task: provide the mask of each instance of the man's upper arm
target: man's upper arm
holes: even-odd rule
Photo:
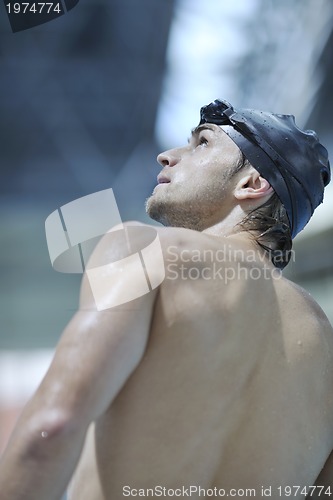
[[[79,458],[88,425],[106,410],[141,359],[148,339],[157,286],[152,290],[135,297],[133,293],[126,295],[126,290],[131,290],[142,277],[140,266],[127,266],[118,255],[123,251],[116,236],[110,249],[109,238],[103,239],[94,253],[94,266],[103,267],[109,262],[118,262],[116,275],[102,270],[102,278],[108,277],[108,284],[103,289],[107,295],[108,309],[102,301],[97,308],[96,299],[91,290],[88,271],[83,280],[80,308],[66,328],[57,347],[55,356],[48,371],[36,393],[23,410],[1,462],[0,474],[1,498],[12,500],[39,500],[59,498],[66,487]],[[151,279],[157,283],[155,272],[160,273],[159,264],[152,253],[149,265]],[[133,238],[133,244],[140,248],[141,242]],[[98,280],[93,286],[98,290]],[[122,299],[132,297],[127,302]]]
[[[140,258],[129,261],[124,255],[122,235],[106,235],[95,251],[88,267],[95,270],[93,288],[88,269],[83,278],[81,292],[80,308],[66,328],[58,345],[57,350],[44,384],[56,385],[54,406],[61,405],[65,410],[89,422],[104,412],[140,361],[146,347],[157,289],[145,291],[140,284],[145,274]],[[149,256],[150,277],[157,282],[161,277],[161,262],[155,252]],[[96,303],[96,288],[98,292],[98,269],[101,268],[101,292],[97,299],[105,298],[106,307],[98,311],[100,304]],[[138,232],[131,236],[131,249],[137,250],[143,242]],[[115,272],[109,272],[108,263],[117,268]]]

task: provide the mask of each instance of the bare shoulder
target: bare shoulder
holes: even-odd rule
[[[333,400],[332,396],[333,382],[333,329],[325,313],[311,295],[300,286],[284,278],[276,285],[280,309],[282,313],[282,329],[284,337],[284,344],[286,355],[293,368],[301,374],[302,381],[313,391],[312,404],[320,406],[325,409],[324,413],[332,423],[333,415]],[[327,427],[332,432],[333,426],[327,422]]]
[[[311,369],[315,377],[323,382],[327,389],[332,390],[333,386],[333,329],[325,313],[310,293],[298,285],[284,278],[277,281],[275,287],[278,299],[279,306],[281,313],[281,320],[283,327],[285,347],[291,359],[297,364],[303,365],[303,361],[307,360],[308,369]],[[326,377],[321,377],[324,372]],[[332,413],[333,411],[333,400],[332,402]]]
[[[289,310],[294,314],[294,318],[302,318],[302,321],[306,321],[309,326],[316,327],[318,331],[326,336],[328,341],[333,344],[333,329],[325,313],[309,292],[297,284],[289,280],[284,278],[281,282],[280,292],[283,302],[288,304]]]
[[[164,253],[169,245],[173,244],[179,250],[192,246],[201,246],[208,243],[209,239],[202,233],[192,230],[183,228],[158,226],[144,223],[137,221],[128,221],[111,228],[107,233],[105,233],[93,250],[90,261],[90,266],[94,266],[102,264],[111,258],[122,258],[126,255],[148,249],[152,243],[160,245]]]
[[[235,244],[232,238],[216,236],[190,229],[177,227],[156,227],[159,239],[161,243],[164,255],[167,258],[176,254],[182,263],[191,261],[201,263],[216,261],[227,262],[236,262],[235,252],[242,251],[242,243],[238,242]]]
[[[113,227],[106,233],[102,237],[94,248],[87,267],[94,267],[102,265],[111,261],[122,259],[146,248],[158,238],[158,230],[154,226],[141,223],[137,221],[129,221]]]
[[[164,278],[163,252],[161,246],[161,240],[158,232],[153,226],[135,221],[130,221],[113,227],[106,233],[102,237],[92,251],[87,263],[81,286],[81,304],[88,305],[96,302],[96,295],[103,295],[100,300],[104,303],[104,296],[108,296],[111,290],[118,293],[121,286],[124,291],[124,303],[139,297],[150,298],[149,291],[156,290]],[[133,307],[141,308],[142,301],[131,302]],[[94,282],[98,289],[94,292]]]

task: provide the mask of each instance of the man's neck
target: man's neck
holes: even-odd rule
[[[202,233],[217,237],[218,238],[229,238],[234,242],[238,243],[249,250],[257,252],[261,259],[263,258],[267,259],[267,263],[271,264],[274,267],[271,262],[269,254],[257,243],[252,232],[244,230],[240,224],[247,214],[239,207],[234,207],[236,208],[227,215],[224,219],[202,230]]]
[[[214,236],[225,237],[231,236],[243,232],[242,228],[240,226],[241,222],[247,214],[238,206],[236,206],[221,220],[206,227],[202,232],[206,234],[209,234]]]

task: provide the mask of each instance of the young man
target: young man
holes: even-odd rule
[[[294,498],[330,498],[330,455],[333,448],[333,332],[322,310],[305,291],[282,277],[279,271],[291,259],[291,239],[304,227],[321,200],[331,174],[326,151],[312,131],[300,131],[290,116],[234,108],[222,100],[201,109],[201,123],[193,132],[188,145],[165,152],[157,157],[162,169],[152,195],[147,201],[147,212],[166,227],[157,229],[164,254],[165,278],[161,285],[131,302],[97,311],[87,276],[83,279],[81,306],[63,334],[51,366],[38,391],[26,407],[12,437],[0,469],[1,500],[59,499],[74,473],[69,490],[70,500],[97,500],[139,496],[173,496],[203,498],[212,496]],[[105,291],[108,303],[120,303],[119,297],[139,280],[136,267]],[[123,251],[120,243],[111,245],[105,236],[95,251],[94,261],[118,260]],[[149,277],[160,274],[158,257],[150,256]],[[136,225],[131,244],[143,246]]]

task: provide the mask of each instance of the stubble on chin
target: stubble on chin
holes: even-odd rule
[[[158,200],[152,196],[147,199],[145,204],[146,212],[149,216],[149,217],[165,226],[172,227],[180,227],[200,231],[204,230],[203,223],[203,219],[202,214],[198,214],[196,210],[197,207],[193,206],[192,207],[190,202],[177,204],[177,203],[168,204],[164,201]]]
[[[146,199],[145,205],[145,209],[148,216],[152,219],[166,226],[168,225],[164,214],[165,210],[163,207],[165,205],[161,201],[157,201],[154,197],[154,195],[152,195]]]
[[[214,182],[201,189],[179,190],[171,196],[169,192],[157,193],[152,194],[146,201],[145,205],[147,214],[154,220],[166,226],[173,227],[181,227],[199,231],[206,229],[216,218],[223,217],[223,210],[221,210],[230,192],[230,180],[231,176],[229,171],[225,171]]]

